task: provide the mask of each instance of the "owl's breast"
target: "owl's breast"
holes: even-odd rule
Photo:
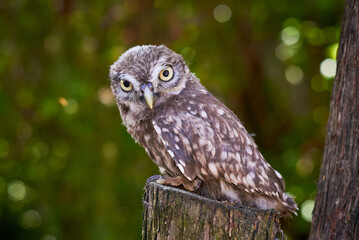
[[[144,148],[146,152],[152,160],[159,168],[162,174],[166,174],[170,176],[178,176],[180,173],[173,160],[167,151],[160,137],[155,130],[150,120],[139,121],[135,127],[128,128],[128,131],[132,137],[138,143]]]

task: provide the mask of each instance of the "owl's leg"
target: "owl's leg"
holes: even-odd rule
[[[162,178],[158,180],[157,179],[157,183],[164,184],[162,185],[167,185],[177,187],[181,185],[187,190],[192,192],[198,189],[201,184],[202,181],[197,179],[193,181],[189,181],[188,179],[183,176],[178,176],[173,178],[169,177]]]

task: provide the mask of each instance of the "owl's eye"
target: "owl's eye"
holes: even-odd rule
[[[132,83],[126,80],[121,79],[120,82],[120,87],[121,87],[123,91],[128,92],[132,90],[133,88],[133,87]]]
[[[171,67],[167,67],[165,68],[160,72],[159,77],[162,81],[168,81],[172,79],[173,75],[173,69]]]

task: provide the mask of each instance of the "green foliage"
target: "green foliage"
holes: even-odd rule
[[[257,133],[255,138],[264,156],[285,178],[288,191],[292,193],[304,211],[286,224],[286,232],[292,240],[307,237],[310,225],[310,212],[315,194],[325,136],[333,74],[333,61],[338,44],[343,1],[260,0],[248,1],[226,1],[224,5],[217,1],[200,1],[130,0],[124,1],[14,0],[0,2],[0,30],[2,34],[0,41],[0,117],[0,237],[6,239],[139,239],[141,234],[142,203],[141,198],[146,178],[159,172],[144,152],[130,137],[123,126],[109,88],[108,69],[120,54],[133,45],[142,44],[164,44],[181,54],[206,87],[235,111],[250,132]]]

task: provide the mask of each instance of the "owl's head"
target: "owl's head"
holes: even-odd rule
[[[146,46],[136,46],[128,50],[120,56],[118,60],[110,67],[110,74],[111,88],[114,94],[122,115],[126,112],[130,112],[135,115],[143,115],[151,111],[165,102],[170,98],[179,94],[186,87],[186,83],[193,78],[186,64],[181,56],[164,46],[144,45]]]

